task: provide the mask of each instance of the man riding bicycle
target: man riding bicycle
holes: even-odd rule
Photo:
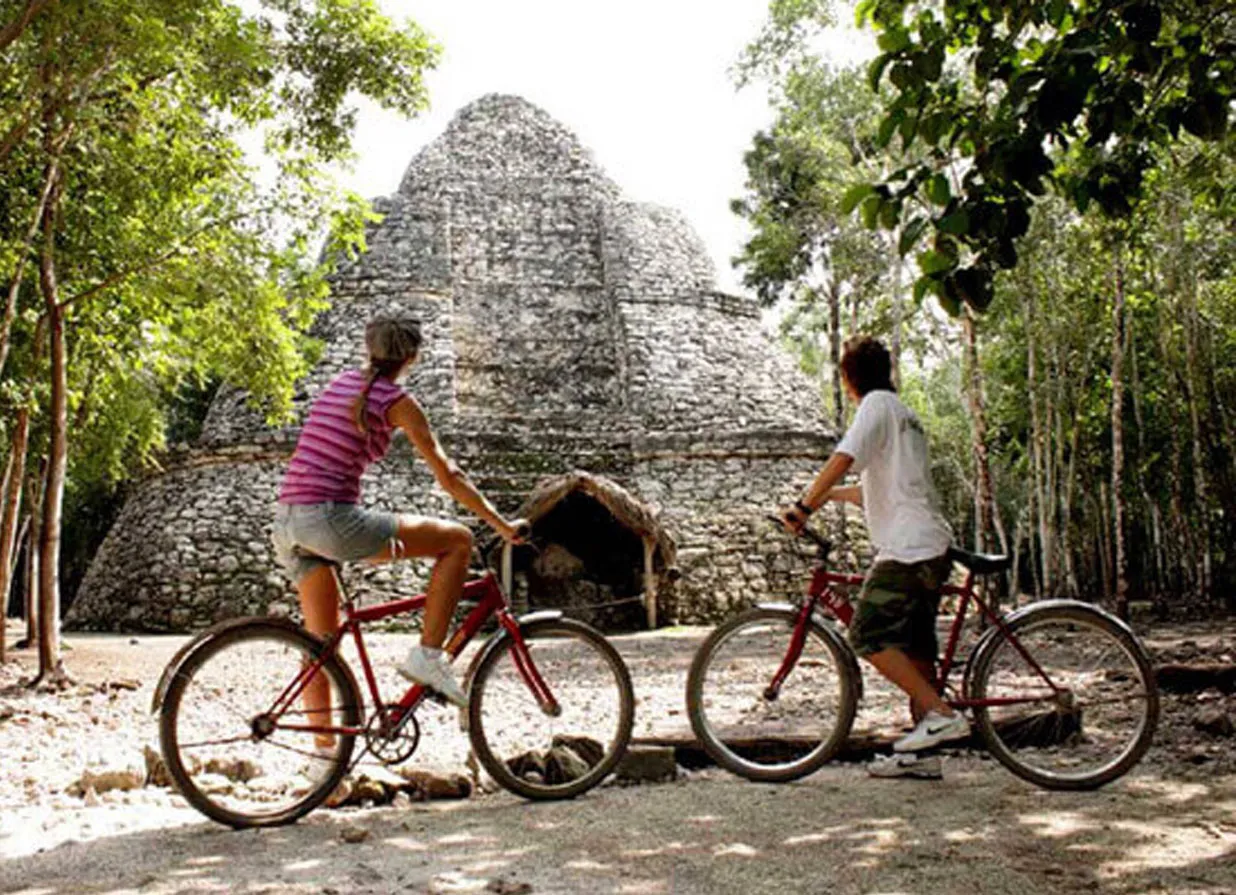
[[[810,515],[826,501],[846,501],[862,507],[876,555],[864,583],[849,633],[855,652],[910,697],[915,729],[894,744],[894,756],[870,765],[870,774],[881,777],[910,776],[937,779],[941,776],[939,757],[919,757],[917,753],[968,734],[968,722],[945,703],[935,687],[938,646],[935,628],[940,588],[947,580],[951,566],[947,553],[953,533],[937,508],[923,430],[916,416],[899,400],[891,380],[891,359],[883,344],[867,336],[848,340],[840,364],[847,395],[859,405],[851,426],[803,496],[780,514],[788,531],[799,532]],[[860,486],[837,486],[844,476],[851,471],[861,473]]]

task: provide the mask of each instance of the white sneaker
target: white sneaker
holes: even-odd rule
[[[456,705],[462,708],[468,705],[467,695],[456,680],[445,654],[438,649],[432,658],[423,646],[413,646],[404,661],[396,667],[400,675],[409,680],[423,685],[437,692]]]
[[[918,752],[931,748],[944,742],[967,737],[970,732],[969,725],[965,717],[960,714],[948,716],[930,710],[919,722],[913,731],[893,744],[893,749],[895,753]]]
[[[904,777],[935,780],[942,779],[942,768],[939,756],[920,757],[912,753],[880,757],[868,764],[867,769],[869,775],[878,778],[891,778]]]

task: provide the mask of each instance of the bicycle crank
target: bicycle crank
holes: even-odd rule
[[[418,723],[413,713],[410,713],[392,728],[380,713],[372,716],[366,726],[365,735],[368,751],[385,766],[394,766],[406,762],[415,752],[419,745],[421,735]]]

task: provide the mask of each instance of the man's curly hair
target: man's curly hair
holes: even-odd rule
[[[851,384],[860,397],[874,390],[882,390],[896,391],[891,379],[891,356],[882,343],[869,336],[855,336],[846,341],[840,363],[842,373],[847,382]]]

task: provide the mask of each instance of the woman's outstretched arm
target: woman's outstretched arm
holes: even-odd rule
[[[405,395],[397,400],[388,410],[387,417],[390,423],[403,431],[428,465],[439,485],[453,498],[489,525],[505,539],[512,540],[516,538],[515,528],[502,517],[485,496],[480,493],[459,466],[447,456],[432,429],[424,412],[415,400]]]

